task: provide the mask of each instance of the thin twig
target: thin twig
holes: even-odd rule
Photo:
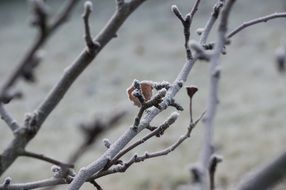
[[[210,32],[213,27],[213,26],[219,15],[220,11],[221,7],[222,8],[224,1],[225,0],[219,0],[215,5],[214,4],[213,11],[211,15],[211,16],[207,22],[203,30],[203,33],[201,35],[200,42],[199,40],[200,44],[204,45],[206,42]]]
[[[126,0],[116,0],[117,8],[118,9],[122,8],[124,6],[125,2],[124,1]]]
[[[134,129],[136,130],[137,126],[138,126],[143,115],[144,111],[153,106],[154,106],[159,109],[160,109],[159,103],[160,104],[162,102],[162,98],[166,95],[166,89],[161,89],[151,100],[145,101],[144,98],[141,102],[140,100],[141,103],[141,106],[137,115],[134,121],[133,128]]]
[[[190,13],[188,13],[183,19],[183,17],[180,11],[176,5],[172,5],[172,11],[177,17],[181,22],[183,26],[184,31],[185,41],[184,45],[186,52],[187,60],[189,60],[193,58],[191,50],[188,44],[188,43],[190,39],[190,29],[192,22],[194,16],[198,9],[198,8],[200,1],[201,0],[196,0],[196,1]]]
[[[111,166],[117,162],[120,158],[128,152],[130,151],[141,144],[142,144],[152,137],[157,136],[155,135],[159,135],[162,133],[170,126],[175,122],[179,115],[177,112],[173,112],[166,120],[164,123],[148,134],[141,139],[132,144],[118,153],[119,154],[115,156],[115,158],[110,161],[109,165]]]
[[[230,32],[226,35],[227,39],[229,39],[236,35],[241,31],[247,28],[256,24],[262,23],[277,18],[281,18],[286,17],[286,12],[278,12],[280,13],[275,13],[261,17],[247,21],[243,23]],[[203,45],[205,49],[213,49],[213,48],[215,44],[214,42],[209,42],[211,43],[203,44]]]
[[[61,162],[52,158],[46,156],[42,154],[33,153],[33,152],[24,151],[20,151],[20,154],[18,155],[23,156],[33,158],[40,160],[45,161],[49,163],[57,165],[62,167],[69,168],[73,168],[74,166],[73,164],[69,164]]]
[[[180,137],[176,142],[165,149],[163,150],[151,153],[145,153],[144,155],[140,156],[136,155],[136,154],[130,158],[127,162],[125,162],[120,165],[114,167],[110,169],[102,171],[97,174],[93,175],[90,179],[96,179],[100,177],[116,173],[121,172],[125,172],[132,164],[144,161],[144,160],[158,157],[166,155],[170,153],[176,149],[176,148],[188,138],[190,137],[192,131],[198,123],[203,117],[205,113],[204,111],[201,115],[194,123],[190,124],[185,134]]]
[[[17,131],[20,127],[15,119],[13,118],[12,117],[7,111],[4,107],[4,106],[1,102],[0,105],[0,112],[1,118],[5,121],[7,125],[15,135],[16,129]]]
[[[101,186],[94,180],[90,180],[89,182],[98,190],[103,190]]]
[[[36,189],[44,187],[48,187],[62,184],[66,184],[67,182],[63,179],[49,178],[51,179],[47,179],[33,182],[23,183],[17,183],[8,185],[8,187],[5,187],[3,183],[3,186],[1,183],[0,187],[0,190],[15,190],[32,189]]]
[[[86,1],[84,4],[84,12],[82,16],[84,22],[85,34],[84,36],[87,47],[89,52],[93,52],[96,47],[96,45],[93,41],[90,30],[89,21],[90,14],[92,11],[92,2],[90,1]]]
[[[192,23],[193,18],[195,14],[198,10],[198,7],[200,3],[200,0],[196,0],[195,4],[193,5],[192,9],[189,14],[190,14],[190,23]],[[190,25],[191,27],[191,24]]]
[[[92,123],[88,124],[81,124],[81,126],[80,126],[84,136],[84,140],[80,146],[76,148],[76,150],[69,156],[68,163],[72,163],[73,164],[77,162],[90,148],[97,140],[99,136],[111,129],[117,126],[118,122],[120,122],[126,114],[128,112],[124,111],[119,111],[118,113],[114,113],[108,120],[103,122],[99,118],[95,118],[95,119]]]
[[[275,13],[258,18],[245,22],[233,30],[229,33],[228,32],[227,38],[230,38],[237,34],[239,32],[248,27],[259,23],[266,22],[272,19],[286,17],[286,12],[277,12],[279,13]]]
[[[210,184],[210,190],[215,190],[215,174],[218,163],[222,162],[222,158],[220,156],[214,155],[210,158],[209,168],[209,172]]]
[[[23,69],[27,66],[26,65],[30,63],[36,53],[45,43],[50,35],[66,20],[68,16],[75,6],[76,4],[79,0],[69,0],[62,10],[60,11],[55,20],[50,26],[46,26],[47,28],[45,32],[40,32],[36,38],[35,42],[27,52],[23,59],[22,59],[20,63],[15,69],[8,77],[7,79],[2,86],[0,93],[0,97],[4,97],[8,94],[10,89],[15,84],[22,74]]]

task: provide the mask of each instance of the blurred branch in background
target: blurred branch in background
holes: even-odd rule
[[[39,52],[40,48],[44,45],[50,35],[62,24],[66,21],[68,17],[78,1],[74,0],[67,1],[63,8],[56,17],[51,24],[48,24],[48,17],[47,6],[44,1],[40,0],[31,1],[32,10],[34,18],[33,19],[32,24],[37,27],[39,31],[34,44],[32,46],[28,51],[20,63],[11,74],[4,83],[0,92],[0,99],[1,103],[8,103],[15,97],[20,97],[18,91],[11,93],[10,89],[13,87],[20,77],[24,77],[24,79],[30,82],[33,82],[35,78],[33,70],[40,63]],[[13,140],[1,155],[0,164],[0,175],[4,173],[15,160],[24,150],[26,146],[29,142],[36,134],[40,127],[38,123],[39,120],[37,112],[32,114],[27,114],[24,126],[19,128],[20,124],[16,124],[15,119],[12,126],[17,126],[17,130],[13,132],[15,137]],[[1,112],[6,116],[10,117],[5,117],[7,122],[11,117],[9,113]],[[4,111],[3,109],[0,110]]]
[[[31,22],[32,25],[38,28],[38,33],[33,44],[19,64],[15,69],[8,77],[2,86],[0,93],[0,101],[6,103],[15,97],[15,93],[11,93],[11,89],[16,83],[20,77],[24,77],[25,80],[29,82],[33,82],[35,77],[33,72],[34,68],[38,65],[40,60],[38,57],[39,51],[45,44],[51,35],[53,33],[66,21],[77,3],[80,1],[76,0],[70,0],[66,1],[66,3],[56,16],[55,19],[50,22],[49,19],[48,7],[43,0],[34,0],[30,1],[33,14],[33,19]]]
[[[284,177],[285,179],[286,173],[286,151],[268,163],[252,172],[244,176],[241,181],[237,188],[239,190],[255,190],[259,189],[261,190],[265,190],[273,188],[277,183],[281,182]]]
[[[285,73],[286,69],[286,42],[283,42],[285,43],[281,45],[281,46],[277,48],[275,54],[275,58],[277,70],[281,73]]]
[[[93,122],[89,124],[82,124],[81,123],[80,128],[84,136],[84,140],[82,144],[72,153],[68,161],[68,163],[74,164],[80,157],[84,156],[84,153],[88,151],[93,144],[95,143],[99,136],[106,132],[114,127],[116,127],[126,114],[126,111],[120,111],[111,115],[110,118],[106,120],[108,121],[103,121],[99,118],[95,118]]]

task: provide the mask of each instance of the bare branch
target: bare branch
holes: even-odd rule
[[[212,155],[211,159],[210,157],[209,170],[210,186],[210,190],[215,190],[215,174],[217,166],[218,163],[222,162],[222,157],[216,155]]]
[[[50,33],[54,32],[57,28],[65,22],[66,22],[74,8],[79,1],[80,0],[67,0],[65,3],[65,4],[61,10],[59,10],[59,12],[56,16],[56,17],[52,23],[50,27]]]
[[[196,1],[190,13],[188,13],[184,19],[180,11],[176,5],[172,5],[171,9],[172,11],[182,23],[184,29],[185,43],[184,45],[185,47],[187,59],[188,60],[192,59],[192,53],[188,45],[188,43],[190,39],[190,29],[192,22],[192,20],[196,12],[197,12],[200,1],[201,0],[196,0]]]
[[[200,174],[200,183],[197,183],[198,189],[209,189],[208,178],[208,174],[207,172],[209,165],[210,158],[214,151],[213,145],[214,127],[214,120],[216,112],[218,101],[218,89],[220,74],[220,56],[223,50],[226,40],[225,35],[227,31],[228,20],[229,14],[233,4],[234,4],[235,0],[228,0],[222,11],[222,16],[221,14],[220,22],[218,28],[218,34],[217,41],[215,44],[215,48],[210,60],[211,61],[209,78],[210,82],[209,93],[207,107],[207,112],[206,116],[203,121],[205,125],[204,130],[203,148],[202,150],[200,168],[201,166],[201,171],[197,174]],[[213,25],[213,22],[208,24]]]
[[[123,119],[123,118],[126,114],[126,111],[119,111],[118,113],[114,113],[108,120],[104,122],[99,119],[100,118],[95,118],[95,119],[92,123],[88,124],[83,124],[80,126],[82,131],[84,135],[84,142],[73,152],[68,161],[68,163],[70,163],[74,164],[79,158],[83,156],[85,152],[89,150],[90,146],[95,143],[99,136],[103,133],[112,128],[117,126],[118,122]]]
[[[245,22],[233,30],[229,33],[228,32],[227,38],[230,38],[237,34],[239,32],[248,27],[259,23],[266,22],[272,19],[286,17],[286,12],[278,12],[280,13],[275,13],[258,18]]]
[[[241,190],[256,190],[258,189],[263,190],[270,189],[279,182],[286,176],[286,151],[283,152],[283,153],[271,161],[267,164],[258,169],[258,170],[251,173],[245,176],[240,183],[236,189]]]
[[[167,119],[165,122],[150,133],[145,136],[141,139],[131,145],[119,152],[116,156],[109,164],[110,166],[116,163],[116,162],[119,159],[128,152],[130,151],[141,144],[142,144],[152,137],[162,134],[165,130],[175,122],[179,115],[177,112],[173,112]]]
[[[48,28],[47,22],[48,16],[48,10],[47,6],[43,0],[33,0],[29,2],[31,2],[32,10],[34,15],[32,16],[34,17],[32,21],[32,23],[34,26],[38,26],[41,34],[42,36],[46,35]]]
[[[189,126],[185,134],[178,139],[175,143],[163,150],[152,153],[147,153],[147,152],[143,155],[141,156],[135,155],[129,159],[129,161],[122,163],[119,165],[107,170],[104,170],[92,176],[90,179],[96,179],[101,177],[104,176],[120,172],[125,172],[132,164],[144,161],[144,160],[158,157],[166,155],[172,152],[173,151],[182,143],[188,138],[189,138],[192,131],[198,123],[202,118],[204,114],[203,112],[200,117],[193,123]],[[156,133],[151,133],[145,137],[140,141],[138,141],[132,145],[130,146],[130,150],[146,141],[145,140],[144,138],[148,138],[146,140],[155,134],[158,133],[159,129]],[[169,117],[171,120],[170,120],[171,122],[174,118],[172,119],[172,115]],[[124,151],[124,155],[127,152],[129,151]],[[164,126],[167,127],[167,126],[168,125]]]
[[[124,6],[125,2],[124,1],[126,0],[115,0],[117,5],[117,9],[120,9]]]
[[[213,11],[210,18],[209,19],[206,24],[201,35],[200,42],[199,40],[200,44],[204,45],[206,43],[207,39],[208,36],[210,32],[213,27],[213,26],[219,15],[220,11],[221,7],[222,8],[224,1],[225,0],[219,0],[214,6]]]
[[[98,190],[103,190],[101,186],[94,180],[90,180],[92,181],[88,181]]]
[[[113,38],[119,28],[133,11],[142,4],[146,0],[133,0],[125,4],[125,8],[116,11],[110,20],[97,36],[93,42],[98,42],[101,46],[97,48],[94,52],[88,52],[85,50],[81,53],[71,66],[66,69],[62,77],[39,106],[34,112],[37,116],[37,121],[35,129],[32,135],[25,133],[22,134],[13,140],[7,148],[3,151],[0,166],[0,174],[2,174],[14,161],[18,156],[17,153],[17,149],[25,149],[25,147],[29,142],[36,134],[45,120],[51,112],[58,104],[61,100],[67,91],[73,83],[82,72],[91,62],[105,45]],[[15,83],[22,71],[22,69],[30,60],[38,49],[43,45],[47,38],[47,37],[38,39],[32,49],[28,52],[27,56],[21,64],[16,70],[8,81],[4,86],[4,89],[1,93],[6,91]],[[54,31],[60,24],[64,22],[77,1],[78,0],[70,0],[68,4],[64,7],[63,11],[59,13],[58,17],[56,17],[55,21],[50,28],[49,34]]]
[[[95,174],[104,168],[108,162],[116,156],[119,152],[121,150],[125,147],[127,143],[133,139],[137,134],[147,127],[152,120],[163,110],[167,108],[171,100],[183,86],[183,82],[185,82],[196,60],[195,56],[193,59],[187,61],[183,66],[175,81],[173,83],[168,90],[163,100],[160,104],[161,110],[155,107],[149,108],[147,114],[142,118],[140,123],[138,126],[136,131],[130,128],[114,142],[108,150],[104,153],[95,161],[84,168],[81,169],[71,184],[69,188],[71,190],[76,190],[81,187],[84,182],[92,175]],[[130,4],[131,6],[135,2],[141,2],[138,0],[136,1],[131,1]]]
[[[277,18],[281,18],[286,17],[286,12],[281,12],[279,13],[275,13],[261,17],[245,22],[227,34],[226,38],[229,39],[240,32],[248,27],[252,26],[259,23],[266,22],[273,19]],[[214,41],[209,43],[204,43],[202,44],[205,49],[213,49],[215,45]]]
[[[200,60],[202,60],[209,61],[210,59],[210,54],[206,52],[205,48],[199,43],[193,40],[191,40],[189,44],[191,45],[189,45],[191,49],[195,50],[197,58]]]
[[[38,34],[34,43],[28,51],[20,63],[11,74],[12,75],[9,75],[7,79],[2,86],[0,93],[0,97],[5,97],[8,93],[9,95],[9,91],[12,87],[22,75],[22,73],[24,69],[33,59],[38,50],[44,45],[48,38],[66,19],[75,6],[78,1],[79,0],[69,0],[62,10],[58,15],[54,22],[49,26],[47,26],[46,19],[47,14],[46,14],[44,6],[44,2],[40,0],[35,0],[34,2],[35,12],[38,14],[34,16],[39,17],[37,22],[40,27],[40,31]]]
[[[72,168],[75,166],[72,164],[63,163],[59,161],[52,158],[50,158],[42,154],[39,154],[26,151],[20,151],[19,156],[23,156],[37,159],[48,162],[49,163],[57,165],[61,167],[68,168]]]
[[[5,109],[3,104],[1,102],[0,105],[0,112],[1,118],[5,121],[7,125],[15,135],[16,129],[17,131],[20,127],[15,119],[10,116],[6,109]]]
[[[93,42],[93,40],[90,32],[89,19],[90,14],[92,11],[92,2],[90,1],[86,1],[84,4],[84,12],[82,16],[84,22],[85,34],[84,36],[88,51],[91,52],[93,52],[97,46],[101,46],[99,45],[101,44]]]
[[[196,0],[196,1],[193,7],[192,8],[192,9],[189,14],[190,14],[190,22],[192,23],[193,18],[195,14],[198,10],[198,7],[200,3],[200,0]]]
[[[32,189],[36,189],[44,187],[48,187],[58,185],[65,184],[67,183],[65,179],[49,178],[51,179],[47,179],[33,182],[23,183],[16,183],[14,184],[12,183],[8,185],[2,184],[0,184],[0,190],[15,190]]]
[[[206,118],[204,120],[205,126],[204,135],[204,145],[202,153],[202,165],[205,169],[208,167],[210,158],[213,153],[213,146],[214,120],[216,112],[218,101],[218,87],[220,75],[220,55],[223,50],[225,42],[225,35],[227,30],[228,20],[229,14],[233,4],[234,4],[235,0],[228,0],[225,5],[222,12],[220,23],[218,29],[218,38],[215,47],[214,53],[211,58],[210,71],[210,85],[208,101]]]

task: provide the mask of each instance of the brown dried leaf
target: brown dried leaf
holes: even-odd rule
[[[142,81],[140,84],[141,89],[143,97],[144,97],[145,101],[150,100],[152,96],[153,85],[151,81]]]
[[[142,81],[140,84],[140,86],[142,93],[143,96],[145,101],[150,100],[152,96],[153,85],[151,81]],[[135,89],[135,88],[132,83],[132,85],[128,88],[127,87],[127,92],[129,100],[134,103],[134,105],[138,106],[139,108],[141,105],[141,104],[138,98],[136,97],[132,94]]]

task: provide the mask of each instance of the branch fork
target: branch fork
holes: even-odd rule
[[[90,53],[94,53],[96,49],[96,48],[100,47],[100,44],[98,42],[94,42],[92,37],[91,35],[89,22],[89,18],[91,13],[93,9],[92,6],[93,6],[91,1],[86,1],[84,4],[84,12],[82,16],[84,24],[85,32],[84,38],[87,46],[87,51]]]

